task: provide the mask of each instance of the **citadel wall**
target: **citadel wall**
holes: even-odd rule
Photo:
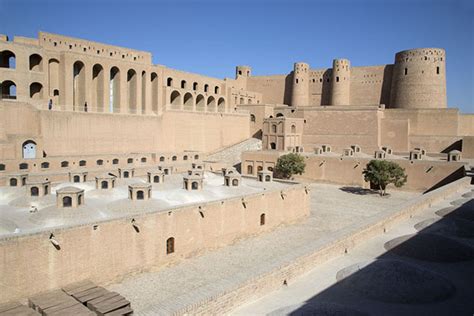
[[[245,207],[240,197],[176,208],[166,211],[149,213],[85,225],[55,229],[51,231],[21,236],[7,237],[0,239],[0,272],[3,277],[0,286],[0,303],[23,298],[48,290],[55,289],[71,283],[87,279],[99,284],[108,283],[130,273],[136,273],[159,268],[196,255],[205,251],[229,245],[239,239],[269,231],[283,224],[288,224],[303,218],[309,214],[309,193],[303,185],[292,185],[285,189],[269,191],[244,197]],[[174,253],[166,254],[166,240],[171,237],[175,239]],[[60,250],[55,249],[50,240],[51,232],[60,246]],[[265,213],[265,225],[261,225],[259,216]],[[135,230],[131,223],[132,219],[139,230]]]

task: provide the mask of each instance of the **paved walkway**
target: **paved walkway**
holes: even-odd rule
[[[354,225],[363,224],[371,217],[408,200],[417,194],[397,191],[391,192],[392,196],[382,198],[365,190],[340,189],[340,186],[324,184],[313,184],[311,194],[311,214],[308,219],[298,224],[279,228],[272,232],[238,242],[233,245],[193,258],[187,259],[177,265],[164,268],[156,272],[150,272],[128,277],[119,283],[108,286],[110,290],[116,291],[129,299],[137,315],[146,315],[169,314],[184,307],[214,296],[247,280],[291,261],[305,254],[312,253],[316,249],[331,240],[331,233],[346,229],[352,229]]]

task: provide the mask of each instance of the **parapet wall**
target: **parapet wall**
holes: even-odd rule
[[[131,224],[131,217],[54,230],[35,234],[0,239],[0,268],[2,279],[0,286],[0,303],[23,298],[85,279],[101,284],[113,281],[129,273],[136,273],[158,268],[198,254],[204,251],[230,244],[241,238],[266,232],[284,224],[288,224],[303,218],[309,214],[309,194],[303,185],[291,185],[284,190],[284,200],[280,190],[212,202],[191,205],[160,212],[155,212],[133,216],[135,228]],[[167,255],[166,242],[169,237],[174,237],[174,253]],[[54,247],[49,239],[52,232],[59,245],[59,251]],[[265,213],[265,226],[260,226],[260,216]]]

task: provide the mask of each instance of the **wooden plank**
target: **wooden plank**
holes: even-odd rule
[[[90,307],[91,305],[95,305],[106,300],[108,300],[114,297],[120,295],[116,292],[110,292],[100,297],[94,299],[87,302],[87,306]]]
[[[71,284],[70,284],[62,288],[63,291],[70,295],[71,295],[74,293],[75,293],[86,290],[97,286],[92,282],[89,280],[85,280],[83,281],[78,282]]]
[[[126,307],[116,310],[110,312],[105,314],[107,316],[114,316],[131,315],[133,312],[133,308],[132,310],[131,306],[126,306]]]
[[[123,308],[127,306],[130,306],[130,302],[124,299],[118,301],[110,303],[110,304],[99,306],[96,309],[96,311],[98,315],[103,315],[107,313],[118,309]]]
[[[18,302],[9,302],[0,305],[0,313],[3,312],[13,309],[19,306],[21,306],[23,305]]]
[[[76,300],[84,304],[91,300],[98,298],[110,292],[103,288],[97,288],[97,290],[89,292],[87,294],[80,296],[76,297],[75,295]]]
[[[43,313],[47,315],[51,313],[72,307],[78,304],[80,304],[81,303],[77,301],[73,299],[69,301],[43,310]]]
[[[50,316],[95,316],[96,314],[88,309],[83,305],[79,303],[79,304],[72,306],[72,307],[53,312],[45,315]]]
[[[56,290],[42,294],[32,297],[28,299],[29,305],[31,307],[38,310],[40,312],[45,309],[61,304],[73,298],[69,296],[61,290]]]
[[[91,304],[90,309],[94,311],[96,311],[100,308],[114,303],[118,301],[125,300],[125,299],[123,296],[119,295],[117,295],[106,300],[99,302],[95,304]]]
[[[26,306],[22,305],[19,306],[15,308],[0,313],[1,316],[39,316],[40,314],[34,310]]]

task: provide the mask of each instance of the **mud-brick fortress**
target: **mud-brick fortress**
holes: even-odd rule
[[[330,69],[311,69],[307,63],[296,63],[291,73],[272,76],[252,76],[250,66],[237,66],[235,78],[216,79],[152,64],[151,53],[42,32],[35,38],[0,36],[0,269],[5,277],[0,286],[0,302],[21,298],[88,278],[99,283],[110,282],[126,274],[172,263],[207,250],[225,246],[247,236],[251,236],[303,219],[310,213],[309,190],[307,185],[272,179],[278,157],[288,152],[304,154],[307,164],[303,179],[363,186],[362,170],[370,159],[395,159],[406,169],[409,179],[404,189],[424,192],[461,178],[474,157],[474,114],[461,114],[456,108],[447,108],[446,87],[446,56],[444,50],[431,48],[409,50],[397,53],[393,65],[355,67],[346,59],[335,59]],[[263,150],[245,147],[256,140]],[[40,275],[30,271],[49,271]]]

